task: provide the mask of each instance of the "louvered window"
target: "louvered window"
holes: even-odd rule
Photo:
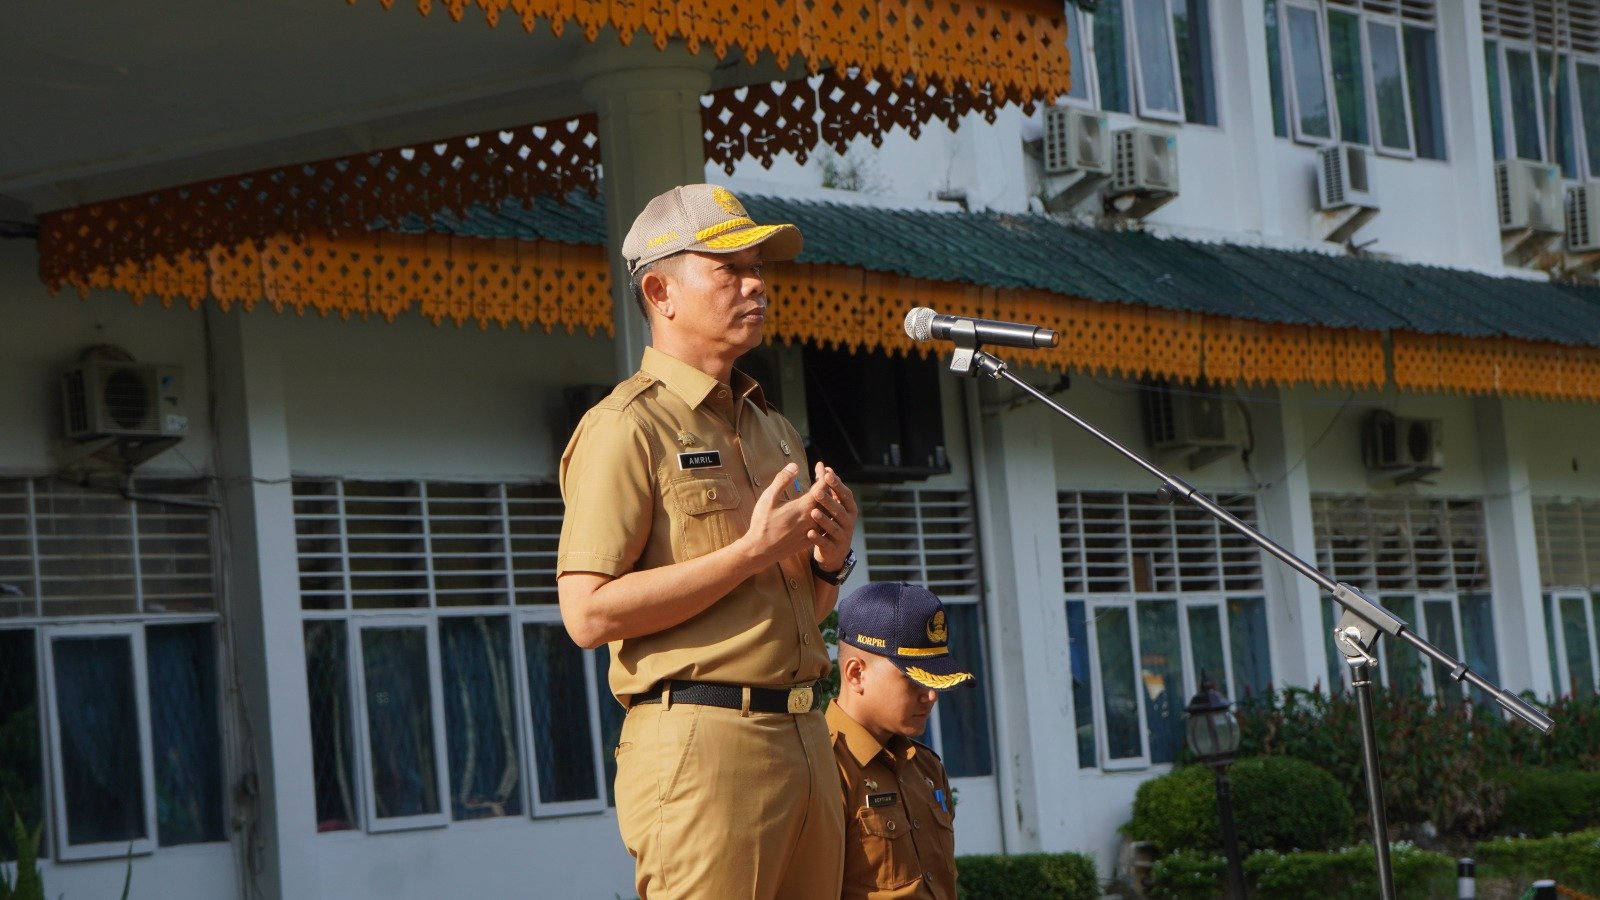
[[[1593,692],[1600,683],[1600,500],[1569,500],[1545,498],[1534,500],[1535,531],[1538,546],[1545,621],[1553,684],[1560,693]]]
[[[865,563],[871,581],[902,581],[927,587],[946,605],[951,652],[978,676],[978,689],[949,692],[941,697],[925,737],[941,755],[952,777],[992,776],[993,757],[988,705],[979,541],[971,492],[957,489],[865,487],[858,491],[861,512],[859,522],[867,548]]]
[[[216,609],[213,521],[208,485],[202,480],[141,480],[135,484],[131,499],[48,478],[0,479],[0,617],[54,617],[116,614],[209,612]]]
[[[305,634],[318,830],[400,830],[481,818],[599,811],[608,801],[602,746],[614,746],[621,720],[606,687],[606,655],[573,645],[558,617],[555,567],[563,506],[556,486],[549,484],[299,478],[293,487],[302,608],[306,611]]]
[[[1359,588],[1410,624],[1415,633],[1456,657],[1464,657],[1470,667],[1494,681],[1497,677],[1484,514],[1481,500],[1403,496],[1323,496],[1313,498],[1313,520],[1319,568],[1335,580]],[[1426,665],[1411,648],[1379,641],[1380,672],[1386,684],[1397,689],[1428,693],[1459,689],[1439,664]],[[1348,683],[1346,662],[1332,651],[1330,641],[1328,672],[1329,684]],[[1323,622],[1329,634],[1344,611],[1324,598]]]
[[[1253,543],[1193,506],[1163,504],[1152,495],[1111,492],[1058,492],[1061,557],[1079,766],[1122,769],[1174,762],[1182,741],[1182,707],[1204,681],[1238,700],[1268,690],[1271,678],[1263,584],[1263,554]],[[1236,494],[1218,502],[1247,524],[1255,521],[1254,498]]]
[[[1496,159],[1513,158],[1557,163],[1567,179],[1600,178],[1600,0],[1485,0],[1482,4],[1491,124]],[[1549,93],[1552,77],[1555,82],[1555,97]]]

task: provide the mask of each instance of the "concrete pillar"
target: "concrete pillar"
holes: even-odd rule
[[[1529,403],[1484,397],[1474,402],[1483,471],[1484,507],[1500,684],[1514,691],[1530,689],[1542,697],[1552,693],[1543,609],[1527,450]]]
[[[989,596],[990,670],[996,723],[1004,847],[1010,853],[1080,849],[1101,836],[1085,830],[1077,780],[1065,609],[1061,581],[1061,563],[1051,411],[1039,403],[1004,411],[986,403],[987,410],[972,424],[978,429],[974,467],[982,510]],[[993,402],[999,385],[986,381],[974,394]]]
[[[1494,163],[1480,0],[1462,0],[1439,5],[1437,40],[1445,116],[1447,151],[1461,215],[1456,226],[1459,230],[1455,246],[1459,249],[1461,262],[1471,265],[1497,267],[1502,257],[1493,177]]]
[[[581,78],[584,96],[595,105],[599,125],[607,238],[611,259],[618,378],[635,372],[648,338],[647,329],[631,295],[627,269],[620,255],[623,240],[635,216],[652,197],[675,186],[704,181],[705,156],[700,97],[708,91],[715,59],[709,50],[694,56],[676,42],[660,52],[646,39],[624,47],[613,41],[600,41],[588,48],[575,67]]]
[[[255,876],[245,873],[247,888],[241,896],[316,900],[321,895],[317,877],[316,817],[306,673],[298,586],[287,424],[279,353],[263,327],[272,323],[260,316],[220,312],[208,304],[205,309],[215,369],[211,374],[216,403],[216,434],[229,559],[225,611],[233,637],[241,713],[246,721],[240,770],[242,783],[255,782],[254,809],[236,809],[250,824],[238,839],[249,842],[243,858],[258,862]]]
[[[1277,200],[1278,167],[1275,163],[1275,143],[1269,70],[1265,39],[1265,11],[1262,3],[1214,3],[1211,8],[1213,34],[1216,41],[1215,72],[1219,119],[1233,136],[1232,164],[1235,171],[1235,228],[1240,231],[1280,235],[1283,231],[1281,208]]]
[[[1289,389],[1269,387],[1247,394],[1254,426],[1255,445],[1254,464],[1262,485],[1258,493],[1259,525],[1264,534],[1303,560],[1316,564],[1309,471],[1304,459],[1307,451],[1302,410]],[[1267,558],[1264,571],[1268,597],[1268,619],[1272,648],[1274,685],[1280,687],[1291,685],[1307,687],[1320,682],[1328,689],[1327,658],[1332,651],[1331,638],[1322,621],[1323,592],[1316,584],[1274,558]]]

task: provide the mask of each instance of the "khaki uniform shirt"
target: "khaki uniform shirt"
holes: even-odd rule
[[[560,471],[565,510],[557,558],[557,573],[580,571],[615,576],[696,558],[727,545],[748,531],[755,501],[786,463],[798,463],[800,474],[779,496],[791,500],[809,488],[811,476],[799,434],[765,399],[758,383],[736,370],[727,385],[652,347],[645,350],[640,370],[584,416],[562,456]],[[611,642],[610,688],[622,703],[669,678],[752,686],[781,687],[813,681],[826,675],[831,665],[815,620],[815,595],[808,548],[751,577],[696,616],[658,633]]]
[[[847,832],[842,900],[898,900],[902,898],[953,900],[957,895],[952,801],[947,775],[940,759],[929,747],[903,737],[894,737],[886,748],[834,702],[826,714],[842,787]]]

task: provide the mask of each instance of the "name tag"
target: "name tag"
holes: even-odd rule
[[[867,795],[867,806],[870,808],[876,808],[890,806],[894,805],[897,801],[897,793],[892,792]]]
[[[678,461],[681,470],[687,470],[721,467],[720,451],[714,451],[687,452],[678,454]]]

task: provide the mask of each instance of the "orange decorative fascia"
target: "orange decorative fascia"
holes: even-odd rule
[[[781,69],[800,56],[813,75],[825,67],[887,73],[894,80],[936,81],[946,88],[962,84],[991,85],[1000,98],[1045,102],[1071,89],[1063,4],[1041,0],[662,0],[447,0],[416,0],[417,11],[426,17],[439,4],[453,20],[462,20],[469,6],[477,6],[492,27],[509,11],[531,33],[541,21],[558,37],[575,25],[591,43],[608,26],[625,45],[643,33],[660,49],[673,39],[681,39],[693,54],[706,44],[718,58],[727,58],[734,47],[750,65],[764,52],[772,53]],[[379,0],[386,10],[395,0]]]

